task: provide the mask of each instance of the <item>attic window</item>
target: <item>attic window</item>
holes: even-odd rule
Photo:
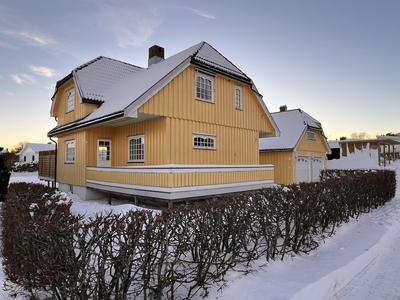
[[[236,109],[237,109],[241,110],[242,108],[242,87],[237,85],[235,87],[235,105]]]
[[[67,113],[74,110],[75,96],[75,89],[73,88],[66,90],[66,113]]]
[[[213,102],[213,77],[207,75],[202,73],[197,73],[196,76],[196,99],[205,101],[209,102]]]
[[[309,131],[307,131],[307,139],[311,140],[315,140],[315,132]]]

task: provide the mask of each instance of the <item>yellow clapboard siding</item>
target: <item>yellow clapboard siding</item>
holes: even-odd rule
[[[195,186],[245,182],[250,181],[255,181],[274,180],[274,174],[273,170],[249,171],[219,172],[177,173],[179,174],[162,173],[145,173],[123,172],[108,172],[93,170],[88,170],[88,179],[91,180],[102,181],[116,183],[137,185],[166,187],[171,188]]]
[[[139,108],[138,112],[143,113],[167,116],[167,117],[191,120],[207,123],[212,123],[226,126],[251,129],[261,131],[274,132],[272,125],[267,119],[263,110],[254,92],[249,85],[238,82],[234,80],[218,74],[214,79],[214,103],[197,100],[195,98],[195,80],[196,72],[194,66],[190,66],[169,83],[159,92],[151,98]],[[234,85],[240,85],[242,88],[242,110],[235,109]]]
[[[86,167],[85,160],[86,162],[85,139],[86,133],[84,132],[77,133],[66,135],[58,138],[57,153],[57,181],[59,182],[83,186],[86,185]],[[75,140],[75,163],[65,163],[65,142],[70,140]]]

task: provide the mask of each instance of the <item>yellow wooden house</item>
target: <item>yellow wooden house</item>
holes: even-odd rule
[[[57,119],[57,126],[47,133],[49,137],[58,139],[57,169],[56,176],[60,190],[77,194],[83,199],[96,199],[112,194],[120,194],[159,199],[170,205],[177,200],[205,197],[227,193],[248,191],[270,186],[274,183],[274,170],[271,164],[260,164],[259,147],[259,137],[273,137],[279,134],[279,130],[251,79],[209,44],[202,42],[164,60],[164,49],[156,45],[149,49],[149,67],[143,68],[105,57],[99,57],[77,68],[58,82],[52,99],[51,116]]]
[[[321,169],[326,169],[327,154],[331,153],[329,146],[323,131],[321,123],[300,109],[288,110],[286,106],[281,106],[280,111],[271,114],[279,128],[281,133],[279,137],[267,138],[260,139],[260,164],[273,164],[275,169],[275,183],[280,184],[288,184],[304,182],[318,181]]]

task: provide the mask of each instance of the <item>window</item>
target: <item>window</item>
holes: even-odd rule
[[[145,156],[145,142],[144,135],[137,135],[135,136],[129,137],[128,142],[128,161],[131,162],[144,162]]]
[[[66,90],[66,111],[67,113],[74,110],[75,94],[75,89],[73,88]]]
[[[202,73],[197,73],[196,78],[196,99],[205,101],[209,102],[213,102],[213,77],[207,75]]]
[[[111,157],[111,150],[110,152],[111,146],[111,141],[107,140],[98,140],[98,160],[101,161],[109,161]]]
[[[26,162],[26,156],[24,156],[24,162]]]
[[[69,140],[71,141],[66,141],[66,145],[65,160],[66,163],[74,163],[75,161],[75,140]]]
[[[307,139],[311,140],[315,140],[315,132],[309,131],[307,131]]]
[[[236,85],[235,88],[235,108],[241,110],[242,108],[242,87]]]
[[[193,136],[193,148],[200,149],[216,149],[215,144],[215,140],[216,136],[214,135],[206,134],[194,133]]]
[[[36,161],[35,160],[35,155],[33,155],[32,158],[32,162]]]

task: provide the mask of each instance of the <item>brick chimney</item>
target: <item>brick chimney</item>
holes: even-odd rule
[[[157,45],[155,45],[149,48],[149,52],[148,67],[164,60],[164,48],[161,47]]]
[[[280,112],[284,112],[287,111],[287,106],[285,105],[281,105],[283,106],[280,106],[279,110],[280,108]]]

